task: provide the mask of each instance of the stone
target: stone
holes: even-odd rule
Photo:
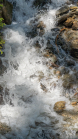
[[[58,10],[57,9],[56,16],[62,15],[68,12],[69,11],[69,7],[66,5],[62,7]]]
[[[62,83],[63,87],[69,89],[67,88],[72,88],[73,84],[76,84],[77,80],[76,82],[76,76],[73,74],[69,75],[71,74],[65,74],[65,76],[64,74],[62,78],[63,84]]]
[[[41,7],[48,3],[51,3],[51,0],[34,0],[33,5],[36,7],[41,6]]]
[[[73,20],[70,16],[64,23],[65,26],[68,27],[72,27],[73,23]]]
[[[73,23],[72,28],[74,30],[78,30],[78,21],[76,19]]]
[[[42,29],[47,27],[46,26],[43,22],[44,21],[40,21],[37,25],[37,28],[40,28],[42,31]]]
[[[46,87],[44,87],[46,86],[41,83],[40,84],[41,88],[44,92],[47,92],[48,91]]]
[[[65,108],[65,106],[66,102],[64,101],[59,101],[55,103],[54,106],[54,110],[57,112],[62,112]]]
[[[6,67],[2,64],[1,58],[0,60],[0,76],[6,71]]]
[[[58,41],[57,41],[65,51],[70,53],[70,55],[76,58],[78,58],[78,31],[76,30],[77,31],[70,29],[66,29],[65,31],[61,32],[61,33],[58,38]]]
[[[7,25],[11,24],[12,20],[12,14],[13,6],[10,2],[6,1],[3,5],[2,10],[2,16],[4,19],[5,24],[9,24]]]
[[[4,135],[5,134],[9,132],[11,132],[11,128],[4,123],[0,123],[0,134]]]
[[[77,102],[72,102],[71,105],[73,105],[73,106],[77,105]]]
[[[67,18],[71,17],[76,13],[71,11],[70,12],[61,16],[57,18],[58,22],[57,20],[59,26],[60,23],[61,24],[67,20]]]
[[[70,6],[70,10],[75,11],[78,9],[78,7],[76,6]]]

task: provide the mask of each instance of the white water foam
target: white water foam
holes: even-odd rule
[[[33,43],[38,39],[43,39],[38,36],[36,38],[32,39],[31,39],[26,36],[26,32],[32,28],[30,24],[30,22],[36,15],[38,11],[38,9],[34,8],[33,10],[32,6],[33,0],[29,1],[21,0],[9,0],[11,3],[16,2],[16,8],[14,12],[16,21],[11,24],[10,26],[6,26],[5,33],[4,31],[6,43],[5,44],[5,57],[4,59],[3,57],[3,62],[7,67],[7,72],[5,72],[1,78],[0,82],[1,84],[9,89],[10,96],[9,97],[10,100],[6,103],[6,101],[5,100],[5,105],[1,106],[0,112],[2,117],[1,118],[1,122],[5,122],[6,123],[12,128],[12,132],[5,135],[6,136],[1,136],[1,139],[30,139],[34,138],[41,139],[46,139],[46,137],[41,136],[41,132],[44,128],[45,132],[47,130],[52,130],[52,131],[55,136],[55,132],[61,130],[56,128],[60,127],[63,121],[61,116],[55,113],[53,109],[55,102],[62,100],[67,102],[67,108],[71,108],[69,104],[69,103],[68,99],[63,96],[62,95],[63,89],[62,85],[62,81],[57,79],[57,77],[53,74],[53,70],[49,70],[45,63],[47,62],[47,59],[43,57],[40,53],[37,53],[37,50],[33,47]],[[49,34],[51,29],[55,26],[55,14],[57,7],[61,5],[66,1],[57,0],[56,2],[52,1],[56,7],[55,6],[52,10],[50,5],[49,4],[50,7],[47,13],[43,15],[41,15],[40,21],[44,21],[46,25],[45,34]],[[57,119],[58,121],[59,119],[59,123],[55,125],[54,129],[51,128],[51,123]],[[48,90],[47,93],[42,90],[40,85],[41,83],[46,86],[47,90]],[[36,126],[37,123],[42,123],[45,125],[43,126]],[[41,73],[43,74],[43,78],[39,81],[39,77]],[[5,61],[5,58],[8,61],[8,65]],[[42,37],[44,38],[46,43],[45,35]],[[14,68],[14,65],[16,65],[17,69]],[[54,82],[56,85],[56,87],[53,86]],[[10,104],[10,101],[12,101],[12,104]],[[37,133],[39,133],[38,137]],[[53,130],[57,129],[56,131]]]

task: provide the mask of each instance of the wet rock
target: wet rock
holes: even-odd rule
[[[63,49],[67,52],[67,50],[70,54],[72,56],[76,58],[78,58],[78,31],[76,31],[71,29],[67,29],[63,32],[60,33],[62,34],[60,34],[58,39],[57,44],[60,44]]]
[[[0,57],[5,57],[5,53],[1,50],[0,55]]]
[[[37,25],[37,29],[38,28],[42,30],[42,29],[47,27],[46,26],[43,22],[44,21],[40,21]]]
[[[77,102],[72,102],[71,105],[73,106],[77,105]]]
[[[44,73],[42,71],[38,71],[38,75],[39,73],[38,78],[40,82],[44,77]]]
[[[4,18],[4,22],[9,25],[10,23],[11,25],[12,19],[12,14],[13,6],[10,2],[6,1],[3,5],[2,12],[2,17]]]
[[[66,63],[67,61],[67,66],[74,66],[75,64],[76,63],[72,60],[67,60]]]
[[[48,3],[51,3],[51,0],[34,0],[33,5],[37,7],[40,6],[42,7],[43,6]]]
[[[71,74],[66,74],[62,77],[63,83],[64,84],[62,84],[64,88],[72,88],[75,83],[76,85],[76,76],[73,74],[69,75]]]
[[[61,67],[59,67],[59,72],[60,70],[61,75],[65,74],[69,72],[68,68],[67,68],[63,66]]]
[[[73,23],[74,18],[73,20],[71,17],[67,19],[64,23],[65,26],[68,27],[72,27]]]
[[[78,9],[77,9],[75,14],[78,15]]]
[[[45,35],[44,34],[45,32],[44,28],[46,28],[46,25],[42,22],[44,21],[40,21],[37,25],[37,30],[39,30],[39,36]]]
[[[47,50],[46,49],[44,53],[43,51],[43,56],[50,59],[52,63],[56,63],[57,62],[57,58],[56,55],[54,55],[51,51]]]
[[[40,46],[39,41],[35,41],[37,42],[33,45],[37,48],[41,48],[41,44]]]
[[[6,67],[2,64],[1,58],[0,60],[0,76],[6,71]]]
[[[68,12],[69,11],[69,7],[66,5],[62,7],[56,12],[56,16],[59,16],[64,14]]]
[[[11,132],[11,127],[8,126],[4,123],[0,123],[0,134],[4,135],[5,134],[9,132]]]
[[[64,24],[65,27],[61,29],[59,35],[58,34],[56,38],[57,42],[56,44],[58,45],[61,45],[62,49],[64,49],[68,54],[69,52],[71,56],[75,58],[78,58],[78,36],[77,38],[78,34],[78,14],[77,16],[78,11],[78,7],[76,6],[70,6],[70,10],[68,10],[68,13],[63,13],[65,12],[60,13],[60,15],[61,16],[57,17],[58,23],[59,26],[60,24],[62,28]]]
[[[44,35],[45,31],[44,28],[47,26],[42,22],[44,21],[40,21],[40,22],[34,25],[32,29],[33,30],[27,33],[27,37],[29,37],[33,38],[37,36],[37,35],[41,36]]]
[[[78,8],[77,6],[70,6],[70,10],[72,11],[76,11]]]
[[[66,102],[64,101],[59,101],[55,103],[54,106],[54,110],[57,112],[62,112],[65,108],[65,106]]]
[[[78,30],[78,21],[76,19],[73,23],[72,28],[74,30]]]
[[[46,86],[41,83],[40,84],[41,88],[44,92],[47,92],[48,91],[46,87],[44,87]]]
[[[75,13],[76,12],[71,12],[70,10],[70,12],[61,16],[56,19],[58,19],[57,23],[58,21],[58,25],[61,24],[67,20],[67,18],[72,17]]]

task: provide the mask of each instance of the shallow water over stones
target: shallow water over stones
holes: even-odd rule
[[[78,84],[78,64],[77,57],[73,58],[68,51],[67,42],[66,44],[58,43],[58,39],[71,28],[63,29],[62,24],[59,26],[56,25],[56,10],[66,1],[52,1],[52,5],[48,3],[46,6],[44,3],[44,8],[46,12],[42,11],[42,7],[33,8],[33,0],[28,1],[20,0],[14,1],[16,0],[8,0],[14,4],[13,21],[11,25],[5,27],[4,33],[6,42],[5,45],[5,57],[2,57],[1,65],[7,69],[4,72],[0,77],[0,87],[2,94],[2,103],[0,105],[1,122],[6,124],[11,128],[10,132],[3,134],[1,132],[1,139],[36,139],[34,138],[41,139],[62,139],[64,138],[69,139],[73,139],[78,137],[78,125],[77,121],[78,117],[78,90],[77,92]],[[63,13],[60,14],[60,16],[66,15],[70,9],[70,16],[73,16],[72,9],[69,8],[71,6],[65,6],[65,8],[62,8]],[[59,104],[57,103],[61,102],[59,106],[60,112],[61,113],[57,113],[54,109],[55,104]],[[76,29],[71,31],[76,32]],[[61,49],[66,46],[66,49]],[[63,101],[63,107],[62,103]],[[73,8],[76,9],[78,8]],[[40,9],[41,8],[41,12]]]

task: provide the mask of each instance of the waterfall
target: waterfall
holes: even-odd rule
[[[4,105],[0,105],[0,119],[2,123],[6,123],[11,128],[11,132],[1,135],[0,136],[1,139],[52,139],[53,137],[57,139],[59,138],[61,139],[66,138],[66,139],[75,137],[75,132],[73,129],[72,124],[68,130],[63,129],[64,125],[66,122],[61,115],[55,112],[53,108],[55,103],[58,101],[66,101],[66,110],[72,110],[69,99],[66,95],[72,96],[73,90],[70,90],[70,93],[68,93],[69,89],[65,90],[62,85],[63,81],[58,77],[58,70],[61,72],[64,66],[67,73],[68,71],[70,75],[74,74],[73,69],[67,66],[65,60],[64,62],[64,57],[70,60],[72,58],[67,54],[59,47],[60,53],[57,52],[57,47],[55,44],[55,39],[59,32],[56,28],[56,12],[67,0],[53,0],[41,9],[32,5],[34,0],[7,0],[13,4],[13,16],[12,25],[6,25],[4,30],[5,42],[5,47],[4,51],[5,53],[5,57],[1,58],[4,65],[7,69],[1,77],[0,75],[0,85],[4,88],[4,92],[7,87],[9,93],[5,93],[3,98],[4,102]],[[52,47],[54,55],[57,57],[57,64],[59,63],[60,67],[56,70],[55,68],[49,69],[48,65],[53,61],[53,59],[44,57],[45,53],[45,49],[46,49],[49,42],[47,43],[48,39],[50,42],[50,47]],[[40,30],[35,31],[35,27],[40,21],[44,22],[45,26],[46,26],[44,30],[46,32],[42,35],[40,34]],[[38,41],[40,48],[38,48],[35,46]],[[77,71],[78,64],[73,68]],[[75,123],[74,127],[78,127]],[[75,85],[74,88],[78,88]]]

